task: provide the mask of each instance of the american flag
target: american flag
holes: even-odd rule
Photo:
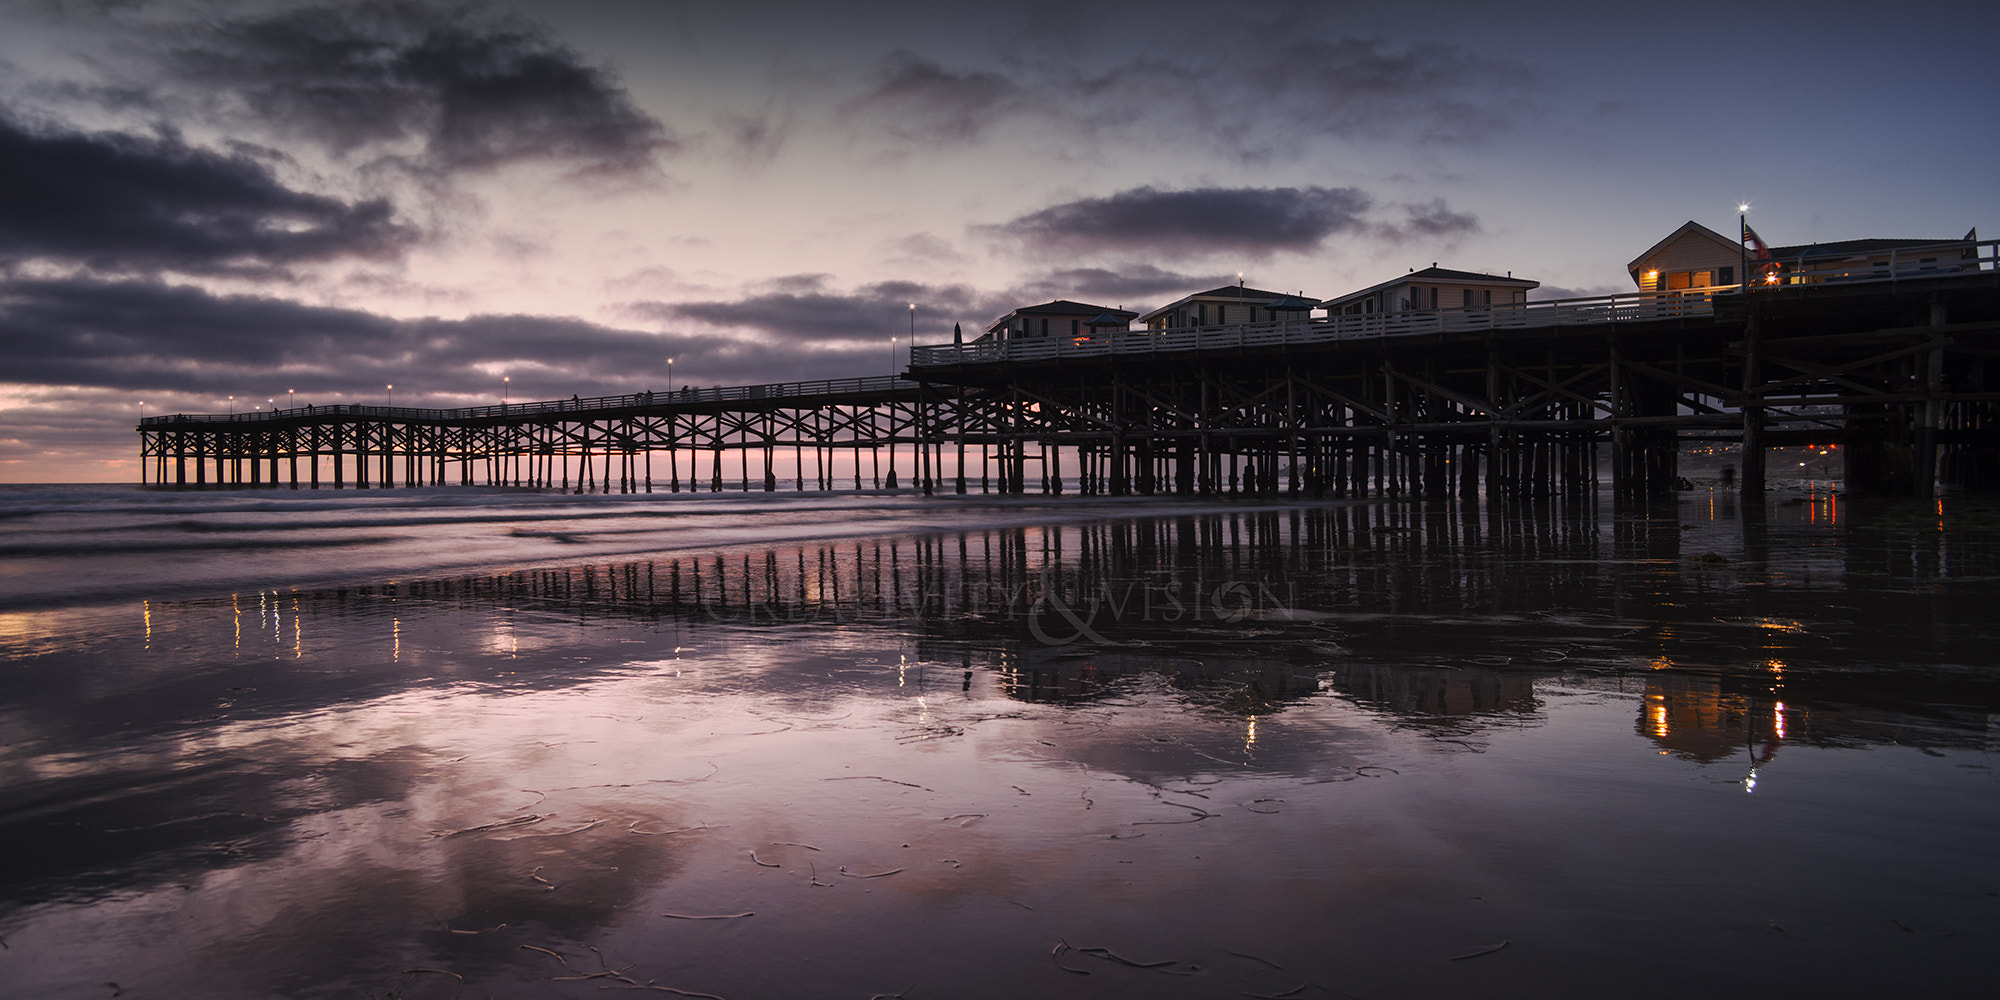
[[[1756,232],[1745,221],[1742,225],[1742,241],[1745,245],[1754,247],[1756,259],[1763,260],[1770,259],[1770,253],[1766,244]]]

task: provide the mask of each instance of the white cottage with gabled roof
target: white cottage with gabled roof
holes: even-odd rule
[[[1743,259],[1743,248],[1735,241],[1691,220],[1680,227],[1628,264],[1627,269],[1640,291],[1678,291],[1736,284]]]
[[[990,323],[984,340],[1006,341],[1047,337],[1076,337],[1125,329],[1137,313],[1116,308],[1067,300],[1056,300],[1046,303],[1018,308]]]
[[[1221,287],[1189,295],[1143,314],[1139,318],[1145,329],[1152,330],[1262,323],[1305,318],[1313,300],[1288,293],[1237,286]]]
[[[1435,265],[1320,303],[1330,317],[1488,307],[1525,302],[1527,292],[1540,286],[1538,281],[1486,274],[1441,268]]]

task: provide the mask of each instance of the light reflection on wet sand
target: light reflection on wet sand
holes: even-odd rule
[[[1750,994],[1943,992],[1985,982],[1984,942],[2000,927],[1990,602],[2000,578],[2000,528],[1911,532],[1906,511],[1780,505],[1752,526],[1694,503],[1652,516],[1361,505],[867,538],[309,592],[268,592],[10,617],[1,794],[9,869],[0,906],[0,994],[28,997],[142,995],[588,996],[622,982],[596,972],[721,996],[1216,996],[1501,996]]]

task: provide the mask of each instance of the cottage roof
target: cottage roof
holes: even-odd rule
[[[1240,302],[1260,306],[1268,306],[1274,302],[1295,298],[1291,293],[1252,288],[1235,285],[1227,285],[1205,291],[1190,294],[1147,312],[1138,318],[1145,322],[1192,302],[1201,301],[1221,301],[1227,303]]]
[[[1275,311],[1291,311],[1304,312],[1309,311],[1317,306],[1317,301],[1292,295],[1287,295],[1280,299],[1264,303],[1265,308]]]
[[[1069,300],[1060,299],[1038,305],[1019,307],[989,323],[987,328],[989,332],[999,329],[1015,317],[1054,316],[1067,317],[1098,316],[1122,317],[1126,324],[1138,316],[1136,312]]]
[[[1628,263],[1626,270],[1635,274],[1640,270],[1642,263],[1685,235],[1692,233],[1704,239],[1710,240],[1732,253],[1739,251],[1740,244],[1694,221],[1690,220]]]
[[[1122,315],[1129,319],[1136,318],[1137,313],[1098,305],[1058,299],[1044,304],[1017,308],[1008,315],[1056,315],[1101,314]]]
[[[1318,303],[1322,307],[1335,307],[1401,285],[1416,283],[1439,284],[1457,284],[1512,287],[1527,290],[1539,287],[1540,283],[1534,280],[1441,268],[1434,265],[1341,296]]]
[[[1914,239],[1872,238],[1769,248],[1771,258],[1796,260],[1802,256],[1808,259],[1823,258],[1842,258],[1880,253],[1889,251],[1960,242],[1949,239]]]

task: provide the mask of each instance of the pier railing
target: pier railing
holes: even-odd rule
[[[751,401],[793,401],[805,398],[912,392],[915,385],[893,375],[856,378],[700,388],[691,386],[669,391],[645,391],[627,394],[443,409],[349,404],[318,405],[222,414],[178,414],[143,417],[141,426],[191,422],[235,423],[322,417],[360,417],[397,421],[469,421],[549,415],[564,416],[589,411],[622,410],[650,407],[678,407]]]

